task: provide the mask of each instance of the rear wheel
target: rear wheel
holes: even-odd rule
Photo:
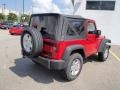
[[[79,75],[81,71],[83,64],[83,59],[81,55],[77,53],[73,54],[69,57],[69,58],[67,66],[63,71],[62,69],[62,74],[64,77],[66,79],[70,81],[76,79]]]
[[[107,45],[104,46],[104,51],[103,52],[99,52],[98,55],[98,59],[101,61],[106,61],[109,55],[109,46]]]

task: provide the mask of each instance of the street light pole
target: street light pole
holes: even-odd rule
[[[5,16],[5,14],[6,4],[4,4],[6,3],[2,4],[2,14]],[[4,18],[3,20],[5,20],[5,17]]]
[[[21,20],[22,18],[22,22],[24,25],[24,16],[23,18],[24,14],[24,0],[23,1],[23,14]]]
[[[23,1],[23,15],[24,13],[24,0]]]
[[[6,4],[2,4],[2,12],[4,16],[5,14]]]
[[[33,15],[33,11],[34,5],[32,5],[32,13]]]

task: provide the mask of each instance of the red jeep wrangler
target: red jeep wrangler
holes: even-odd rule
[[[68,80],[73,80],[77,78],[77,77],[80,73],[83,65],[83,61],[88,57],[94,54],[98,54],[98,59],[102,61],[104,61],[108,58],[110,46],[111,40],[105,38],[105,36],[101,36],[101,31],[99,30],[97,30],[96,25],[94,20],[86,19],[82,17],[78,16],[71,16],[56,14],[48,13],[50,14],[33,14],[31,17],[29,25],[29,29],[28,27],[23,33],[21,37],[21,42],[23,58],[24,57],[30,58],[33,62],[42,64],[43,65],[49,69],[61,70],[63,76]]]

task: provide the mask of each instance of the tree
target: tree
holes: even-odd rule
[[[9,13],[7,20],[12,21],[17,21],[18,19],[17,15],[13,13]]]
[[[22,15],[21,16],[21,22],[29,22],[30,16],[31,15],[24,14]]]
[[[0,21],[3,21],[5,17],[5,14],[4,16],[1,12],[0,15]]]

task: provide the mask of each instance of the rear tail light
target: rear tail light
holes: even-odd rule
[[[58,43],[53,43],[51,46],[51,52],[50,50],[52,57],[50,58],[55,59],[55,56],[58,50]]]
[[[52,48],[53,49],[52,54],[52,59],[58,60],[59,58],[59,42],[57,42],[57,44],[56,42]]]
[[[54,58],[54,56],[57,51],[58,47],[58,43],[55,41],[48,39],[46,40],[44,40],[43,50],[42,55],[43,56],[47,58],[55,59]]]

